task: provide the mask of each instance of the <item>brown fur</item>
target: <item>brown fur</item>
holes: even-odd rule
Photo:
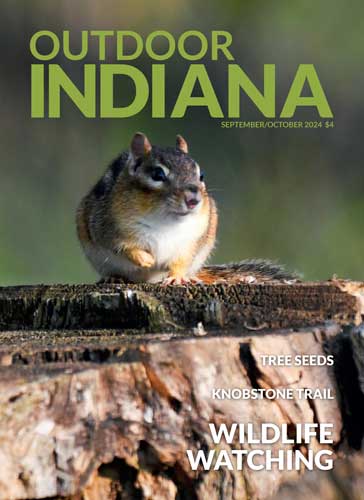
[[[211,246],[211,250],[215,246],[217,228],[218,220],[218,215],[217,208],[215,202],[213,198],[206,196],[206,202],[205,209],[208,213],[208,222],[205,234],[198,241],[196,247],[199,248],[206,245]]]
[[[84,200],[80,205],[77,211],[76,217],[76,221],[78,236],[81,242],[86,243],[91,243],[91,236],[89,230],[88,224],[89,214],[89,210],[85,208],[85,204]]]
[[[144,269],[153,268],[156,259],[146,237],[142,247],[140,245],[141,222],[161,210],[161,214],[181,209],[185,202],[186,190],[194,196],[201,196],[200,209],[193,215],[196,229],[196,239],[188,230],[183,248],[186,255],[176,255],[176,259],[170,258],[167,269],[170,277],[184,278],[189,270],[201,266],[208,256],[214,246],[217,222],[217,213],[215,203],[206,190],[205,184],[198,177],[199,168],[193,159],[189,157],[187,143],[179,136],[177,140],[177,149],[152,147],[143,134],[135,134],[131,147],[132,155],[123,153],[110,167],[100,180],[82,201],[77,213],[77,226],[79,238],[88,255],[93,252],[92,248],[110,251],[116,256],[123,255],[133,264]],[[167,183],[151,180],[148,176],[156,169],[163,170],[165,175],[171,175],[171,180]],[[163,225],[163,215],[160,215],[161,225]],[[179,220],[186,220],[183,215]],[[104,259],[106,264],[110,257]],[[142,167],[143,173],[138,173]],[[190,185],[195,191],[190,191]],[[176,231],[179,226],[176,221]],[[120,276],[124,277],[121,269]]]
[[[273,281],[282,281],[288,283],[298,282],[300,278],[299,274],[287,271],[280,265],[266,260],[258,259],[246,260],[234,263],[222,265],[212,265],[202,268],[197,274],[197,278],[205,284],[230,283],[228,284],[241,283],[261,283]]]

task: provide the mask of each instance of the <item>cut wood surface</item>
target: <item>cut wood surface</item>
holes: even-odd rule
[[[302,472],[272,470],[254,471],[245,467],[240,471],[191,469],[185,450],[215,449],[207,424],[253,423],[257,426],[264,422],[292,425],[298,423],[334,423],[334,443],[330,447],[338,458],[360,449],[364,433],[364,395],[363,284],[337,280],[323,283],[272,283],[178,287],[103,285],[12,287],[0,289],[0,500],[68,497],[73,500],[162,499],[267,499],[287,483],[301,478]],[[279,387],[330,389],[336,398],[330,399],[252,400],[212,398],[213,388],[275,388]],[[335,366],[288,367],[263,366],[261,354],[334,354]],[[219,449],[250,449],[256,445],[222,442]],[[312,447],[317,451],[321,445],[314,440]]]
[[[278,282],[259,284],[227,284],[163,287],[155,285],[73,285],[10,287],[0,288],[0,329],[42,329],[143,328],[149,331],[195,326],[199,321],[211,327],[284,328],[297,327],[317,324],[329,320],[333,320],[341,324],[360,324],[364,310],[364,284],[336,280],[331,282],[315,283],[297,283],[289,284]]]

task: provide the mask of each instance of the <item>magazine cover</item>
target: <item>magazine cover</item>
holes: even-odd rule
[[[283,1],[121,0],[2,0],[0,14],[2,56],[1,88],[0,267],[0,500],[132,500],[305,500],[364,500],[364,347],[363,114],[364,6],[360,0]]]

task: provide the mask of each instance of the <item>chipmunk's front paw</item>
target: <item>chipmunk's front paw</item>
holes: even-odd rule
[[[201,280],[196,277],[194,277],[188,278],[184,277],[169,276],[163,280],[161,284],[162,284],[162,286],[176,285],[180,285],[185,286],[190,284],[194,285],[195,284],[201,284],[202,282]]]
[[[132,261],[137,265],[144,268],[148,268],[152,267],[155,263],[155,260],[153,256],[149,253],[143,250],[134,250],[132,253]]]

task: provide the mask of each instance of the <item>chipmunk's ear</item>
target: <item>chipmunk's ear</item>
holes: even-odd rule
[[[132,153],[135,158],[141,158],[141,157],[149,155],[152,149],[152,147],[148,139],[143,133],[139,132],[137,132],[132,139],[130,148]]]
[[[177,135],[176,138],[176,147],[184,153],[188,154],[188,145],[184,138],[180,135]]]

